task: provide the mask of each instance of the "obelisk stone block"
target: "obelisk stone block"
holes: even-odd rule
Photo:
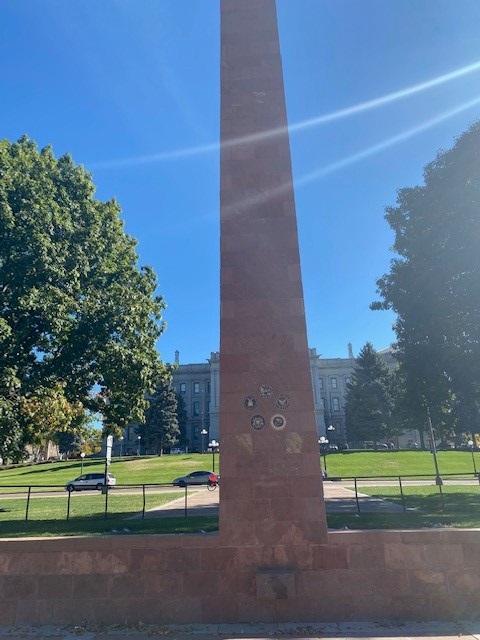
[[[326,537],[326,521],[309,362],[289,143],[275,0],[221,0],[221,275],[220,426],[222,461],[221,476],[220,533],[253,545],[275,545],[279,543],[298,546],[300,556],[304,543],[323,541]]]

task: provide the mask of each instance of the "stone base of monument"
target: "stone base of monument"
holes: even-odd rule
[[[465,620],[475,618],[480,610],[480,530],[437,529],[413,531],[330,531],[326,543],[292,546],[279,544],[272,547],[227,544],[220,534],[196,535],[105,536],[93,538],[13,539],[0,541],[0,625],[70,625],[85,621],[91,624],[187,624],[191,623],[306,622]]]

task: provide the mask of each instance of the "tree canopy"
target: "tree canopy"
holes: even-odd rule
[[[397,356],[400,362],[411,404],[423,413],[425,400],[430,405],[434,421],[452,405],[464,431],[479,431],[480,367],[480,122],[477,122],[458,138],[452,148],[439,152],[435,160],[424,167],[424,185],[398,190],[396,206],[386,208],[386,219],[396,234],[393,249],[396,256],[391,262],[390,272],[377,281],[377,289],[383,301],[372,304],[373,309],[392,309],[396,314]]]
[[[137,267],[136,241],[124,231],[119,204],[113,199],[104,203],[94,198],[95,188],[89,173],[66,155],[56,159],[50,147],[39,150],[33,141],[25,137],[15,143],[0,140],[0,456],[11,456],[23,447],[29,429],[53,422],[56,430],[65,430],[67,423],[60,424],[57,418],[62,403],[74,413],[80,411],[102,414],[104,429],[114,431],[142,417],[146,403],[145,395],[164,370],[155,346],[163,328],[161,317],[165,302],[156,294],[157,280],[151,267]],[[55,403],[45,401],[53,392]]]

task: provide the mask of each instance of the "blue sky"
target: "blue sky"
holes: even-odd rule
[[[57,156],[67,152],[92,172],[99,199],[117,198],[122,207],[126,230],[138,239],[139,263],[152,265],[159,278],[159,292],[165,297],[167,329],[158,344],[162,359],[172,362],[177,348],[182,363],[205,361],[219,343],[219,0],[2,0],[0,6],[1,138],[16,139],[26,132],[41,147],[51,143]],[[379,350],[393,342],[392,313],[370,311],[369,304],[376,299],[375,280],[388,271],[392,235],[384,219],[384,207],[395,203],[396,189],[421,183],[423,166],[480,116],[480,3],[476,0],[277,0],[291,142],[309,344],[326,357],[347,357],[347,343],[351,341],[356,354],[368,339]]]

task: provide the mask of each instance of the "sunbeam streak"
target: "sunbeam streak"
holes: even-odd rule
[[[448,111],[442,113],[435,117],[401,133],[328,165],[314,171],[294,180],[295,188],[303,186],[325,176],[362,160],[415,136],[436,125],[460,113],[480,104],[480,95],[476,98]],[[275,197],[291,187],[290,183],[285,183],[275,188],[263,193],[259,194],[241,202],[232,203],[229,207],[231,209],[232,215],[246,209],[257,205],[267,200]]]
[[[295,181],[296,185],[301,186],[317,179],[373,155],[419,134],[454,116],[480,104],[480,96],[477,97],[451,110],[444,112],[433,118],[419,125],[385,140],[379,143],[320,169],[306,175]]]
[[[426,81],[386,95],[381,97],[333,112],[296,123],[289,127],[289,132],[294,133],[356,115],[374,109],[379,108],[457,79],[480,70],[480,60],[473,63]],[[113,160],[88,164],[93,169],[105,169],[126,167],[180,159],[218,151],[220,147],[218,142],[188,148],[166,151],[154,154]],[[223,147],[231,147],[272,138],[284,132],[283,127],[233,139],[223,143]]]

